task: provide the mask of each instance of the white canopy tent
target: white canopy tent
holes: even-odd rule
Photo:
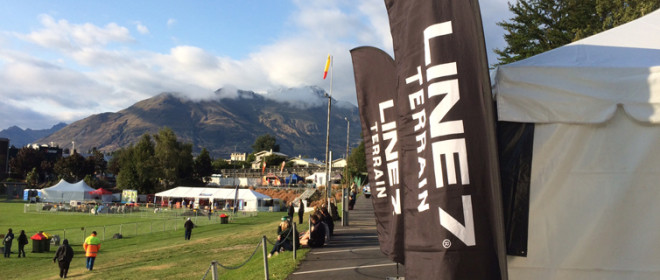
[[[660,188],[657,184],[660,177],[660,9],[635,21],[551,51],[514,63],[498,67],[493,80],[499,120],[535,124],[530,192],[528,244],[527,257],[510,257],[508,262],[510,279],[660,279],[660,224],[657,219],[660,209]]]
[[[248,211],[266,211],[273,210],[267,205],[267,201],[272,201],[271,197],[249,189],[238,189],[238,197],[236,197],[236,189],[232,188],[213,188],[191,187],[180,187],[182,186],[154,194],[156,197],[167,198],[193,198],[197,200],[202,199],[208,199],[211,201],[229,200],[233,201],[235,198],[244,201],[243,210]],[[273,211],[279,210],[278,208]]]
[[[51,187],[42,190],[43,200],[47,202],[69,202],[72,200],[76,200],[80,201],[92,199],[92,195],[88,192],[96,190],[89,186],[82,180],[73,184],[69,183],[62,179],[55,185]]]

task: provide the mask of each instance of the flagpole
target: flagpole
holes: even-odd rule
[[[328,96],[327,94],[328,100],[327,125],[326,138],[326,181],[327,197],[327,201],[328,213],[332,213],[330,204],[331,200],[331,190],[330,169],[330,165],[331,165],[329,157],[329,142],[330,124],[331,102],[332,91],[333,75],[333,63],[332,56],[329,56],[330,68],[330,92]]]

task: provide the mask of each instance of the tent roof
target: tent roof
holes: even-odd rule
[[[499,119],[506,121],[547,123],[555,122],[574,123],[602,123],[613,116],[618,106],[622,106],[630,116],[640,121],[660,123],[660,35],[660,9],[628,23],[567,45],[514,63],[498,67],[495,72],[493,90],[497,100]]]
[[[198,198],[230,199],[234,199],[235,195],[235,189],[231,188],[211,188],[189,187],[183,187],[181,186],[154,194],[158,197],[175,197]],[[268,196],[249,189],[238,189],[238,199],[248,200],[249,199],[268,199],[272,198]]]
[[[46,188],[43,190],[52,191],[60,191],[64,192],[71,191],[75,191],[86,192],[95,191],[95,189],[94,189],[89,186],[82,180],[78,182],[72,184],[62,179],[52,187]]]

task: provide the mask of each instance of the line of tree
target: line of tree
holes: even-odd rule
[[[514,4],[509,3],[509,9],[514,15],[511,19],[499,22],[498,25],[504,28],[506,32],[504,38],[507,44],[506,48],[493,50],[498,56],[498,64],[506,64],[527,58],[601,32],[633,20],[660,8],[660,1],[656,0],[519,0]]]
[[[95,149],[90,150],[91,155],[86,158],[74,151],[70,156],[56,159],[47,158],[45,152],[28,147],[21,148],[10,163],[15,179],[25,179],[31,188],[41,183],[51,184],[61,179],[71,182],[75,182],[84,179],[87,184],[93,187],[113,187],[112,183],[105,180],[106,173],[115,174],[117,189],[134,189],[141,193],[152,193],[172,188],[179,185],[198,186],[207,184],[212,174],[224,169],[238,169],[249,168],[256,152],[263,151],[278,151],[279,147],[274,136],[266,134],[258,137],[252,146],[253,150],[247,161],[228,161],[224,159],[214,160],[205,148],[194,158],[192,152],[192,144],[180,142],[172,129],[165,127],[156,134],[144,134],[137,143],[115,151],[110,162],[106,162],[103,153]],[[348,171],[352,177],[367,171],[363,143],[354,149],[348,159]],[[279,155],[272,155],[265,158],[267,166],[279,166],[286,161],[286,157]]]
[[[192,144],[179,142],[172,129],[165,127],[155,135],[144,134],[136,144],[116,151],[109,165],[109,169],[112,173],[117,174],[117,187],[121,189],[134,189],[141,193],[152,193],[168,189],[178,185],[200,185],[206,183],[213,172],[213,161],[205,148],[201,151],[200,155],[193,159],[192,150]]]
[[[18,180],[25,179],[26,183],[31,187],[35,187],[44,182],[51,182],[63,179],[72,182],[78,181],[84,179],[90,185],[96,187],[104,187],[109,185],[109,183],[95,177],[95,174],[105,175],[107,167],[107,163],[102,152],[92,148],[90,157],[85,158],[76,152],[67,157],[54,158],[46,156],[46,151],[29,147],[24,147],[18,150],[17,155],[10,160],[11,175],[13,179]]]

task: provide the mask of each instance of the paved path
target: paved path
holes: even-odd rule
[[[372,202],[363,196],[359,196],[356,203],[354,210],[349,211],[349,226],[341,226],[341,221],[335,223],[334,236],[324,248],[315,248],[310,251],[298,269],[287,278],[293,280],[302,279],[306,280],[313,279],[395,279],[399,276],[403,279],[404,273],[404,267],[391,261],[380,251]]]

